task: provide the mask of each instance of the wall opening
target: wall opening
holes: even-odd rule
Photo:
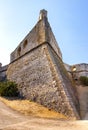
[[[17,53],[18,56],[22,55],[21,54],[21,47],[19,47]]]
[[[24,48],[27,46],[28,42],[29,41],[25,40],[23,45],[23,49]]]

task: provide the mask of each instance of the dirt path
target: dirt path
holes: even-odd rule
[[[18,113],[19,112],[16,112],[9,108],[3,103],[0,100],[0,130],[60,130],[58,129],[63,130],[88,130],[88,121],[63,121],[50,119],[38,118],[32,117],[28,117]]]

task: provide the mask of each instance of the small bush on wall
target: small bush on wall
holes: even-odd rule
[[[87,86],[88,86],[88,77],[84,76],[81,76],[79,79],[82,85]]]
[[[4,81],[6,82],[0,82],[0,96],[2,96],[13,97],[18,96],[18,91],[17,84],[13,82],[9,81]]]

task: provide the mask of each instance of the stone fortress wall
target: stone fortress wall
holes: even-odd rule
[[[82,85],[76,85],[76,88],[79,101],[80,107],[80,113],[81,119],[88,119],[88,86],[83,87]],[[80,76],[84,76],[88,77],[88,64],[83,63],[81,64],[76,64],[71,66],[67,64],[64,64],[66,69],[67,69],[69,75],[73,80],[77,82],[78,81]]]
[[[79,113],[78,115],[79,108],[76,91],[75,90],[66,70],[63,64],[62,57],[62,55],[55,38],[47,18],[47,11],[43,10],[41,12],[40,10],[40,15],[39,20],[35,26],[30,32],[23,40],[11,55],[11,62],[7,70],[7,78],[12,81],[14,81],[19,85],[20,95],[31,100],[39,103],[49,108],[49,109],[53,109],[66,115],[73,118],[79,118]]]
[[[73,76],[71,75],[75,74],[74,78],[77,78],[82,75],[88,76],[88,66],[87,64],[83,64],[75,65],[71,66],[63,63],[62,58],[62,54],[58,45],[47,18],[47,11],[43,10],[40,11],[39,19],[36,25],[21,42],[15,50],[11,53],[10,58],[10,64],[4,67],[0,66],[0,75],[2,80],[4,76],[5,77],[8,77],[6,78],[12,81],[15,81],[19,86],[20,95],[26,98],[39,103],[49,108],[49,109],[53,109],[71,118],[77,119],[81,118],[79,116],[79,108],[80,106],[78,98],[79,98],[75,87],[72,81]]]
[[[80,63],[82,64],[78,64],[72,65],[64,64],[66,69],[71,77],[72,75],[73,73],[73,75],[76,81],[76,78],[78,80],[80,76],[84,76],[88,77],[88,64],[84,63]]]
[[[2,66],[1,62],[0,65],[0,81],[2,81],[6,79],[6,73],[8,66],[9,65]]]
[[[35,48],[36,48],[42,44],[46,42],[47,42],[51,45],[52,49],[53,47],[58,56],[62,59],[62,54],[59,47],[58,48],[58,44],[54,36],[51,28],[48,22],[47,13],[47,11],[43,10],[41,12],[40,10],[39,20],[32,30],[28,33],[28,34],[21,42],[15,50],[11,53],[10,57],[11,61],[9,62],[12,62],[19,58],[20,57],[31,51]]]

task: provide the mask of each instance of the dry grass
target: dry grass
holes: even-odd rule
[[[0,97],[0,100],[5,103],[5,104],[13,109],[18,111],[26,115],[30,115],[39,117],[48,118],[54,118],[63,119],[67,119],[67,117],[62,114],[56,112],[48,109],[46,107],[42,107],[44,106],[38,104],[34,102],[30,102],[29,100],[9,100],[5,98]]]

